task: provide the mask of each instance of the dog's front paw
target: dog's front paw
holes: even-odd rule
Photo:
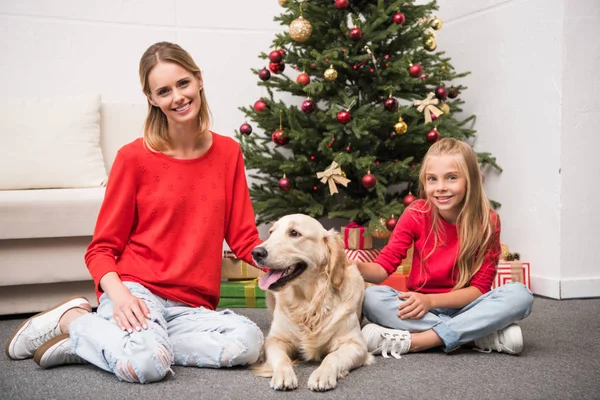
[[[277,390],[292,390],[298,388],[298,381],[295,373],[291,365],[285,365],[274,370],[270,385],[271,388]]]
[[[311,375],[308,382],[308,389],[315,391],[325,391],[333,389],[337,386],[337,374],[332,368],[327,366],[322,365],[314,371]]]

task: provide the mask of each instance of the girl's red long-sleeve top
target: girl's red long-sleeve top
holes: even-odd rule
[[[231,138],[211,132],[213,142],[208,151],[197,159],[179,160],[148,149],[141,138],[122,147],[117,154],[110,173],[104,200],[99,213],[93,237],[85,255],[85,262],[95,283],[98,296],[102,293],[99,283],[102,277],[109,272],[117,272],[122,281],[138,282],[158,296],[197,307],[216,308],[220,297],[222,247],[224,239],[238,258],[252,264],[251,250],[262,242],[259,238],[247,184],[243,157],[239,144]]]
[[[442,293],[452,291],[456,282],[458,269],[455,265],[458,257],[459,245],[457,226],[439,218],[441,232],[436,248],[422,267],[421,260],[432,251],[434,244],[434,234],[431,230],[432,222],[432,212],[428,207],[425,200],[417,200],[406,209],[395,227],[388,243],[382,250],[375,262],[379,264],[390,274],[394,272],[406,256],[409,249],[414,242],[413,258],[411,269],[407,284],[408,290],[424,293]],[[490,291],[496,272],[501,251],[500,236],[501,226],[499,216],[491,210],[493,224],[492,241],[488,248],[483,250],[486,254],[480,269],[471,279],[469,285],[476,287],[484,294]]]

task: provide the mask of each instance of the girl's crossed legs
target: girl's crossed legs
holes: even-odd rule
[[[461,309],[432,309],[421,318],[417,319],[402,319],[398,318],[399,306],[404,300],[397,297],[401,292],[386,286],[372,286],[367,288],[363,310],[366,318],[375,324],[396,330],[427,334],[429,339],[437,339],[431,332],[435,332],[445,351],[449,352],[464,344],[469,343],[501,330],[516,322],[526,318],[531,312],[533,296],[526,286],[520,283],[510,283],[499,287],[481,296],[471,303]],[[416,344],[419,340],[413,340]]]

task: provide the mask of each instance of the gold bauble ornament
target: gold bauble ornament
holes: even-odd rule
[[[338,75],[338,73],[333,66],[334,65],[330,65],[330,67],[324,72],[324,76],[326,80],[332,81],[336,79]]]
[[[406,133],[408,128],[407,124],[403,121],[402,117],[400,117],[398,122],[394,125],[394,129],[397,135],[402,135]]]
[[[439,72],[447,72],[447,70],[448,70],[446,65],[442,65],[439,70],[441,71]]]
[[[382,239],[388,238],[390,235],[391,237],[391,233],[386,227],[386,221],[384,218],[380,218],[379,221],[381,223],[381,227],[378,226],[372,233],[373,238]]]
[[[442,20],[439,17],[435,16],[433,20],[431,22],[431,27],[436,30],[440,30],[442,28],[443,24]]]
[[[445,114],[449,114],[450,110],[450,106],[446,103],[441,103],[443,104],[439,105],[440,110]]]
[[[289,31],[290,37],[297,42],[302,43],[306,41],[311,38],[312,32],[312,26],[308,20],[301,16],[290,23]]]
[[[280,6],[284,6],[287,2],[289,0],[278,0]]]
[[[429,51],[432,51],[436,49],[437,47],[436,39],[432,36],[429,36],[425,39],[424,44],[424,48]]]

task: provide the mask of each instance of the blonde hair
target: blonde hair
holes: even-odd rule
[[[426,260],[435,250],[438,241],[439,223],[439,212],[427,197],[425,189],[427,164],[431,156],[456,156],[459,170],[466,180],[466,192],[462,207],[456,222],[458,229],[459,251],[455,267],[458,266],[458,276],[454,289],[466,287],[472,278],[479,270],[494,238],[494,231],[497,220],[497,214],[491,210],[490,203],[484,191],[481,173],[476,153],[467,143],[451,138],[443,138],[432,145],[425,156],[422,165],[419,176],[419,193],[421,198],[427,200],[428,208],[432,213],[432,229],[435,240],[432,252],[423,259]]]
[[[160,62],[166,62],[175,63],[187,70],[196,76],[200,76],[200,69],[194,61],[190,54],[183,49],[179,45],[167,42],[158,42],[149,47],[142,56],[139,65],[139,76],[143,92],[149,97],[151,93],[148,81],[148,77],[153,68]],[[148,99],[148,111],[144,126],[144,138],[146,143],[152,148],[156,150],[165,150],[170,143],[170,139],[168,135],[168,121],[165,115],[160,108],[151,104]],[[200,96],[201,102],[198,116],[198,120],[200,128],[198,135],[200,135],[209,129],[210,125],[210,111],[205,96],[204,89],[200,89]]]

